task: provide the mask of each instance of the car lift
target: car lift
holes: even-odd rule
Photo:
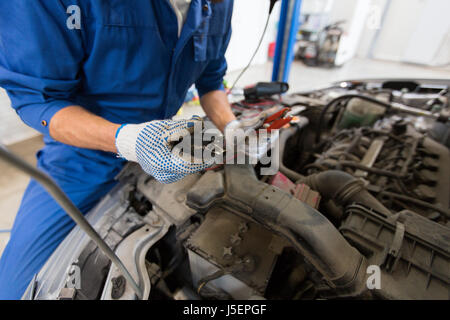
[[[288,79],[290,70],[294,56],[294,48],[296,40],[296,36],[300,25],[299,20],[301,0],[282,0],[279,24],[273,65],[272,81],[288,82]]]

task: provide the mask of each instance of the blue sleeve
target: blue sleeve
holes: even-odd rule
[[[69,29],[66,24],[68,18],[67,9],[70,4],[65,4],[63,0],[16,0],[12,1],[0,1],[0,86],[6,90],[11,100],[12,106],[25,123],[43,133],[48,135],[48,124],[55,113],[63,108],[74,104],[71,100],[79,85],[80,66],[84,56],[84,51],[81,39],[81,31],[76,29]],[[70,1],[73,5],[78,1]]]
[[[227,31],[223,38],[223,42],[221,50],[220,58],[210,61],[203,72],[199,79],[196,81],[195,85],[198,91],[200,97],[209,92],[216,90],[224,90],[223,81],[223,77],[225,76],[227,69],[227,62],[225,57],[225,53],[229,43],[231,36],[232,31],[231,28],[231,15],[229,18],[228,26],[229,26]]]

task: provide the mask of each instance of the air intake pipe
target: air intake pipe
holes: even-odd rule
[[[359,203],[376,211],[388,217],[393,214],[365,189],[362,181],[345,172],[336,170],[329,170],[302,178],[298,181],[306,184],[320,193],[323,198],[332,200],[337,204],[343,205],[345,206],[354,203]]]
[[[356,296],[365,290],[365,258],[354,248],[350,245],[328,219],[324,217],[321,213],[281,190],[260,181],[256,177],[252,166],[244,165],[225,165],[225,180],[226,190],[225,197],[220,201],[223,206],[239,207],[240,212],[245,212],[255,220],[288,239],[293,246],[319,271],[334,290],[338,292],[340,296]]]

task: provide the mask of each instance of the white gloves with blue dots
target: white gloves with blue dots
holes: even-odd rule
[[[127,124],[122,126],[117,130],[116,137],[116,145],[119,155],[129,161],[138,162],[144,171],[162,183],[170,183],[178,181],[186,176],[203,170],[212,165],[203,162],[199,163],[183,159],[171,152],[171,148],[170,141],[180,137],[189,133],[188,129],[192,129],[196,124],[202,120],[198,117],[194,117],[189,120],[157,120],[141,124]]]

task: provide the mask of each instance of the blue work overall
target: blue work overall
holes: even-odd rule
[[[14,108],[25,123],[44,134],[45,147],[37,153],[38,167],[51,175],[83,213],[87,213],[115,184],[114,178],[124,165],[124,160],[111,153],[72,147],[53,140],[49,135],[49,124],[53,115],[64,107],[78,105],[114,123],[140,123],[157,119],[167,119],[174,115],[181,105],[190,86],[194,83],[200,94],[223,89],[222,82],[227,67],[224,56],[230,37],[233,0],[228,0],[215,4],[207,0],[192,0],[184,26],[179,37],[177,18],[168,0],[15,0],[0,2],[0,87],[6,89]],[[74,223],[36,181],[31,181],[26,190],[12,230],[9,242],[0,260],[0,299],[19,299],[34,276],[73,227]]]

